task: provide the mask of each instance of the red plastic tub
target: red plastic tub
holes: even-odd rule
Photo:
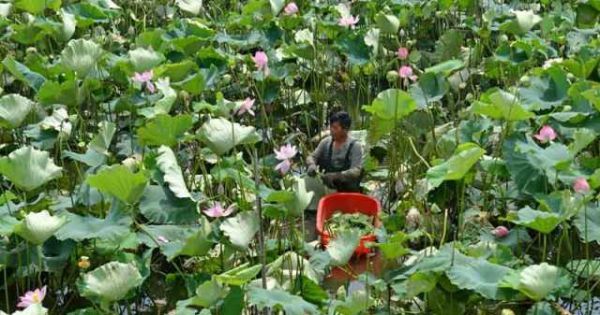
[[[379,212],[381,208],[380,202],[376,199],[361,193],[335,193],[324,196],[319,202],[317,212],[316,229],[320,236],[322,245],[326,247],[330,240],[330,236],[328,232],[323,229],[325,223],[335,212],[340,211],[344,213],[354,213],[359,212],[374,217],[374,227],[380,227]],[[372,242],[376,242],[376,236],[372,233],[361,237],[359,244],[355,251],[355,255],[360,256],[370,253],[371,249],[366,247],[366,243]]]

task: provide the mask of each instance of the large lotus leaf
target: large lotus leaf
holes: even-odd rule
[[[233,123],[223,118],[214,118],[207,122],[201,127],[199,136],[202,141],[206,143],[213,152],[219,155],[226,153],[236,146],[242,144],[253,144],[260,141],[260,137],[256,132],[254,127],[241,125],[237,123]]]
[[[181,169],[178,164],[177,160],[174,153],[169,147],[165,146],[161,146],[158,150],[159,155],[156,160],[159,168],[162,172],[164,177],[163,178],[165,183],[167,183],[170,189],[176,197],[181,198],[192,198],[191,194],[188,189],[185,182]]]
[[[329,314],[331,315],[335,314],[346,315],[358,315],[366,313],[371,306],[373,301],[364,289],[363,289],[352,292],[349,292],[348,295],[344,301],[334,301],[331,306]]]
[[[202,8],[203,0],[176,0],[176,3],[179,8],[183,11],[190,13],[197,16]]]
[[[378,27],[382,31],[388,33],[396,34],[397,33],[400,26],[400,22],[399,19],[395,16],[396,15],[379,13],[380,14],[377,14],[375,19]]]
[[[15,218],[7,214],[2,214],[4,215],[0,215],[0,236],[8,236],[12,234],[15,226],[19,224],[19,221]]]
[[[506,22],[500,26],[500,30],[519,35],[526,33],[532,29],[535,25],[542,21],[542,18],[536,14],[532,13],[534,12],[530,10],[525,11],[515,10],[513,12],[515,19]]]
[[[92,139],[88,145],[88,148],[93,150],[99,153],[105,154],[109,154],[108,150],[113,137],[116,131],[116,125],[111,122],[104,121],[100,124],[98,134]]]
[[[28,306],[28,307],[23,310],[17,311],[13,313],[11,314],[13,315],[44,315],[48,314],[48,309],[44,308],[41,303],[35,303]],[[0,314],[2,314],[1,310]]]
[[[500,282],[511,270],[510,268],[491,263],[483,259],[477,259],[469,257],[459,264],[455,264],[447,271],[447,275],[452,283],[462,289],[466,289],[473,290],[486,298],[497,300],[502,299],[498,286]]]
[[[37,14],[41,13],[46,9],[58,10],[61,6],[61,0],[16,0],[14,4],[16,8],[23,10],[33,14]]]
[[[65,221],[65,217],[51,216],[47,210],[44,210],[36,213],[29,213],[21,223],[14,227],[14,232],[28,241],[36,245],[42,244],[64,225]]]
[[[137,49],[129,51],[129,59],[133,67],[135,72],[143,72],[151,69],[161,64],[164,60],[164,56],[157,52],[143,48],[137,48]]]
[[[526,207],[513,214],[509,214],[507,219],[512,222],[516,224],[530,228],[537,231],[541,233],[547,234],[553,231],[563,220],[561,216],[555,213],[536,210],[530,208],[530,207]]]
[[[255,278],[261,271],[261,266],[263,265],[258,264],[253,266],[249,266],[249,263],[244,263],[244,264],[218,275],[215,275],[214,278],[221,283],[226,284],[232,286],[242,286],[246,284]]]
[[[574,224],[577,229],[579,233],[580,239],[584,242],[596,242],[600,244],[600,209],[596,207],[586,206],[580,210],[574,220]]]
[[[531,78],[531,83],[529,87],[520,88],[519,93],[523,102],[529,110],[546,110],[560,105],[568,96],[568,91],[570,86],[565,71],[557,67],[550,67],[542,77],[535,76]]]
[[[199,306],[201,307],[208,308],[216,304],[220,300],[224,298],[228,292],[227,287],[222,286],[221,284],[213,279],[214,280],[206,281],[196,288],[196,292],[195,290],[196,295],[191,298],[189,305]]]
[[[155,225],[143,226],[144,233],[139,234],[139,240],[149,247],[159,247],[162,253],[166,256],[169,261],[173,260],[176,256],[204,256],[211,248],[214,243],[208,239],[212,231],[210,223],[205,219],[203,219],[200,226]]]
[[[157,89],[162,93],[163,97],[155,103],[154,107],[146,107],[139,110],[140,114],[148,118],[153,118],[158,115],[163,114],[168,114],[177,98],[177,92],[170,86],[170,82],[167,80],[164,81],[162,80],[155,84]]]
[[[269,0],[271,7],[271,8],[273,15],[276,15],[280,13],[280,12],[284,7],[286,3],[286,1],[284,0]]]
[[[544,263],[537,265],[532,265],[527,267],[521,271],[518,290],[534,300],[539,301],[548,296],[555,288],[560,279],[560,270],[558,267],[550,265],[546,263]]]
[[[100,171],[96,174],[88,176],[87,181],[88,184],[93,187],[104,193],[112,195],[122,201],[129,204],[134,204],[139,200],[143,193],[148,180],[143,172],[133,173],[130,169],[123,165],[114,165]]]
[[[61,9],[60,14],[62,18],[63,22],[60,36],[62,40],[67,41],[74,35],[76,28],[76,19],[74,15],[67,12],[63,9]]]
[[[304,210],[310,205],[314,192],[312,191],[308,191],[306,185],[306,179],[304,178],[296,177],[296,180],[294,184],[291,192],[287,191],[281,191],[273,193],[269,196],[273,202],[280,202],[284,204],[287,209],[289,214],[293,216],[297,216],[301,215]]]
[[[593,142],[598,136],[596,132],[590,129],[584,128],[580,128],[575,131],[573,135],[574,140],[568,147],[569,151],[571,155],[575,156]]]
[[[459,145],[452,157],[446,161],[438,165],[431,167],[427,172],[427,179],[430,185],[434,188],[439,186],[443,181],[452,180],[458,180],[463,178],[467,173],[479,160],[484,155],[485,151],[474,143],[466,143]]]
[[[17,94],[11,94],[5,95],[0,99],[0,127],[4,126],[10,128],[15,128],[20,126],[34,106],[35,103],[24,97]]]
[[[554,143],[545,148],[540,148],[530,137],[524,141],[513,137],[506,140],[504,144],[503,151],[507,166],[512,178],[520,190],[529,193],[540,193],[546,190],[548,181],[554,181],[557,177],[557,173],[559,169],[564,169],[570,165],[572,157],[565,145],[558,143]]]
[[[481,96],[480,100],[475,102],[471,107],[471,110],[475,113],[483,115],[495,119],[500,119],[510,121],[526,120],[533,117],[535,115],[523,107],[516,96],[512,94],[496,88],[488,91]]]
[[[11,57],[7,57],[3,60],[2,64],[15,78],[25,83],[35,91],[39,91],[42,86],[46,81],[46,78],[40,74],[31,70],[26,66],[16,61]]]
[[[187,130],[192,127],[192,117],[189,115],[181,115],[173,117],[165,114],[155,116],[155,118],[146,123],[146,125],[138,129],[138,134],[139,140],[142,145],[154,145],[158,146],[163,145],[170,146],[174,146]]]
[[[71,78],[61,83],[49,80],[44,82],[39,89],[37,96],[38,101],[43,105],[61,104],[66,105],[72,108],[82,104],[85,99],[84,90],[82,87],[78,86],[77,79]]]
[[[373,100],[372,104],[370,105],[363,106],[363,109],[379,119],[386,120],[396,120],[407,116],[417,108],[417,105],[415,101],[407,92],[397,89],[389,89],[378,94],[377,98]]]
[[[167,224],[187,224],[191,222],[195,222],[200,217],[196,209],[196,204],[190,199],[183,199],[175,197],[171,190],[166,187],[162,187],[157,185],[149,185],[146,189],[140,201],[140,211],[145,218],[154,223]]]
[[[61,61],[66,68],[76,72],[78,77],[83,78],[95,70],[98,62],[104,53],[101,46],[90,40],[83,39],[69,40],[69,42],[61,53]]]
[[[48,182],[61,176],[62,168],[55,165],[53,161],[49,157],[49,153],[45,151],[41,151],[29,146],[15,150],[7,156],[0,158],[0,173],[5,176],[18,187],[27,191],[31,191],[42,186]]]
[[[260,220],[256,212],[248,211],[237,214],[235,217],[226,219],[221,225],[220,228],[226,236],[228,236],[232,244],[237,247],[243,249],[247,249],[250,243],[259,229]]]
[[[370,57],[370,48],[365,44],[363,36],[358,33],[353,33],[351,34],[345,34],[341,36],[337,37],[335,46],[348,58],[348,62],[353,65],[364,65],[369,61]]]
[[[333,238],[327,247],[327,252],[331,258],[331,264],[335,266],[339,266],[344,265],[349,261],[352,255],[359,244],[361,235],[358,231],[354,230],[348,230],[340,232],[335,238]]]
[[[418,83],[411,86],[410,93],[417,103],[419,108],[426,108],[428,104],[441,100],[447,92],[449,88],[445,78],[442,74],[437,74],[433,72],[428,72],[420,76]]]
[[[464,67],[464,62],[460,60],[456,59],[452,59],[452,60],[445,61],[425,69],[425,72],[440,73],[446,76],[455,71],[463,67]]]
[[[82,216],[71,213],[66,214],[67,223],[55,234],[57,239],[62,240],[71,239],[75,241],[82,241],[88,239],[101,239],[113,242],[121,240],[129,234],[132,221],[130,216],[120,211],[112,211],[105,219],[101,219],[91,216]]]
[[[141,285],[143,279],[138,269],[135,265],[128,263],[124,263],[112,261],[97,268],[90,272],[86,273],[78,283],[78,287],[81,295],[88,298],[95,299],[99,299],[103,305],[125,298],[129,291]]]
[[[249,304],[258,306],[259,309],[266,307],[283,310],[286,314],[293,315],[320,314],[318,308],[314,305],[305,301],[305,300],[300,297],[278,289],[270,290],[254,287],[250,287],[248,294],[248,300]]]

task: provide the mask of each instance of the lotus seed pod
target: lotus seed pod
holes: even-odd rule
[[[501,311],[501,315],[515,315],[514,311],[513,311],[510,309],[504,309]]]
[[[395,71],[391,70],[393,71],[388,71],[386,75],[386,78],[388,82],[393,82],[397,81],[399,76],[398,71]]]
[[[500,35],[498,38],[499,42],[504,42],[508,41],[508,36],[504,34]]]
[[[525,75],[520,78],[520,83],[525,86],[529,86],[530,84],[530,77],[527,75]]]

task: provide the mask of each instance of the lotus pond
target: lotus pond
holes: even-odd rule
[[[600,292],[600,112],[600,45],[599,32],[600,1],[416,0],[295,1],[273,0],[0,0],[0,314],[260,314],[544,314],[597,314]],[[314,194],[306,186],[304,161],[327,130],[327,115],[341,108],[353,117],[352,134],[364,145],[365,192],[379,200],[383,207],[372,256],[351,258],[361,234],[343,227],[325,249],[305,241],[305,212]],[[330,282],[333,274],[344,274],[342,281]]]

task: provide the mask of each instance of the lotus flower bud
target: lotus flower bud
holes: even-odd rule
[[[492,234],[493,235],[498,238],[502,238],[506,237],[509,233],[509,229],[504,226],[498,226],[491,232]]]
[[[393,71],[388,71],[386,75],[386,80],[387,78],[388,82],[394,82],[398,80],[399,76],[398,71],[395,71],[391,70]]]

